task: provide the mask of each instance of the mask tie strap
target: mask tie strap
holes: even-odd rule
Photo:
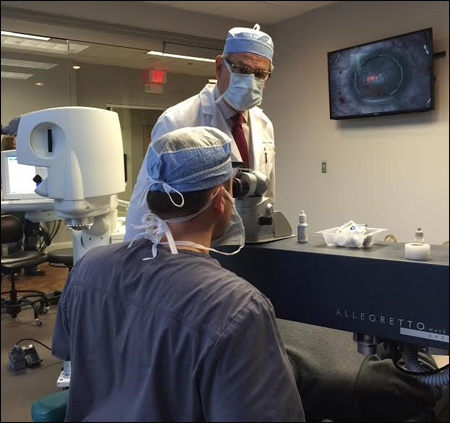
[[[161,240],[165,235],[172,254],[178,254],[178,253],[173,236],[166,222],[153,213],[149,213],[142,218],[143,224],[141,225],[133,225],[133,227],[146,230],[138,234],[137,234],[129,244],[128,248],[131,248],[135,241],[140,238],[144,238],[148,239],[153,243],[152,250],[152,256],[142,260],[149,260],[154,259],[157,255],[157,248],[159,244],[162,244]]]

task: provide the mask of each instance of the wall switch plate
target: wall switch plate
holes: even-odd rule
[[[322,173],[326,174],[327,172],[328,174],[328,170],[327,161],[323,160],[325,161],[322,161],[321,165],[321,169]]]

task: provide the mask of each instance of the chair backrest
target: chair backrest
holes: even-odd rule
[[[17,243],[22,241],[23,237],[23,226],[21,221],[16,216],[10,215],[1,215],[1,244]]]

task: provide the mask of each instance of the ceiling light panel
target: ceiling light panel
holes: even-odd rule
[[[34,35],[17,33],[13,32],[5,31],[1,31],[1,35],[17,37],[22,38],[32,39],[45,41],[49,41],[51,39],[48,37],[36,36]]]
[[[70,54],[76,54],[88,48],[90,45],[85,45],[74,43],[64,43],[41,41],[29,39],[25,39],[1,35],[1,43],[2,47],[15,49],[32,51],[39,52],[44,52],[58,54],[63,54],[67,55],[70,49]]]
[[[178,59],[189,60],[199,61],[206,62],[214,63],[215,59],[204,58],[200,57],[189,56],[181,55],[166,53],[155,51],[149,51],[147,54],[155,56],[165,57]]]
[[[48,63],[42,62],[31,61],[19,60],[13,59],[1,58],[1,65],[4,66],[19,67],[37,69],[49,70],[57,66],[57,64]]]
[[[11,72],[1,71],[1,78],[11,79],[24,80],[25,80],[33,76],[33,74],[23,73]]]

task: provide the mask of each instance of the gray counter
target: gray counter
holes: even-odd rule
[[[216,257],[224,266],[250,282],[263,292],[273,303],[278,317],[285,319],[333,328],[378,336],[384,338],[437,347],[448,350],[449,320],[449,247],[432,246],[432,260],[425,262],[408,261],[404,257],[404,244],[383,242],[375,244],[367,250],[327,247],[320,235],[314,235],[308,244],[300,244],[293,238],[260,245],[248,245],[238,255],[229,257]]]

